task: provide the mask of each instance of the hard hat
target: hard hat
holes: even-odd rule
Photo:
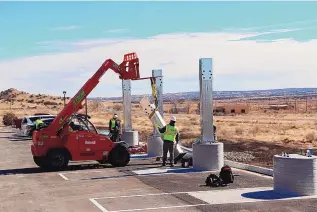
[[[114,118],[118,118],[118,115],[116,114],[115,113]]]
[[[174,116],[172,116],[170,120],[172,121],[176,121],[176,117]]]

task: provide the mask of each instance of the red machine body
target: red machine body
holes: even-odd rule
[[[82,103],[99,82],[100,78],[104,75],[107,70],[111,69],[118,74],[120,79],[129,79],[133,80],[148,79],[146,78],[140,78],[139,71],[139,59],[135,53],[131,53],[124,56],[124,61],[119,65],[110,59],[106,60],[93,76],[89,79],[56,117],[50,125],[46,128],[34,131],[32,138],[33,142],[31,146],[31,150],[35,163],[42,168],[64,169],[68,164],[69,160],[74,161],[95,160],[101,163],[108,162],[115,166],[124,166],[128,164],[130,159],[130,154],[127,145],[123,142],[112,142],[109,138],[104,135],[99,134],[95,128],[87,118],[85,119],[76,116],[77,111],[83,107]],[[78,122],[81,127],[86,129],[69,131],[70,123]]]

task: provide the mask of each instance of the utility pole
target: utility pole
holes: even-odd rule
[[[66,99],[65,94],[66,96],[66,91],[63,91],[64,97],[64,108],[66,104]]]

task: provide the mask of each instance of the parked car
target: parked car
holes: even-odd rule
[[[42,120],[45,122],[49,123],[53,121],[54,120],[56,116],[54,115],[35,115],[33,116],[27,116],[22,119],[21,126],[21,130],[23,135],[26,136],[32,136],[33,132],[35,129],[35,121],[40,118]]]

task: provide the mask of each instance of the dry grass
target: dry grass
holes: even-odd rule
[[[214,122],[217,127],[217,136],[219,140],[236,142],[241,141],[255,141],[305,148],[311,145],[317,147],[317,115],[315,106],[310,104],[310,113],[305,113],[299,112],[295,113],[291,110],[275,111],[271,111],[264,109],[265,101],[250,105],[251,110],[248,114],[238,115],[232,115],[214,116]],[[39,112],[44,112],[53,114],[57,114],[63,107],[63,99],[60,97],[53,97],[45,95],[34,95],[12,91],[16,99],[11,103],[5,99],[0,99],[0,116],[6,113],[12,111],[19,117],[21,117]],[[189,108],[183,111],[179,109],[179,114],[173,114],[178,118],[177,125],[180,129],[182,142],[190,144],[193,140],[199,137],[201,132],[200,125],[200,118],[198,108],[198,102],[190,101],[187,101],[177,104],[177,107],[182,107]],[[88,113],[92,117],[91,121],[97,126],[102,127],[108,127],[108,122],[114,112],[117,112],[122,119],[123,106],[121,103],[105,102],[93,102],[88,102]],[[133,128],[139,131],[141,140],[146,141],[148,136],[153,133],[153,127],[151,122],[142,112],[138,104],[132,104],[132,111]],[[164,105],[164,120],[168,122],[173,106],[170,102]],[[296,108],[304,108],[298,102]],[[81,113],[86,112],[83,109]]]

